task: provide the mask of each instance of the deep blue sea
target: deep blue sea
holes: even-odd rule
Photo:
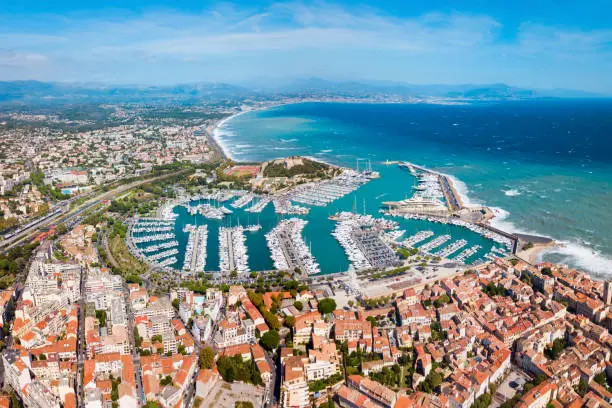
[[[357,159],[370,159],[382,176],[375,186],[377,191],[387,191],[389,196],[380,197],[380,202],[409,193],[413,181],[406,173],[380,163],[386,160],[407,160],[454,176],[459,182],[460,191],[468,201],[494,207],[500,215],[495,223],[506,230],[546,235],[564,243],[563,247],[545,254],[543,259],[570,264],[599,276],[612,276],[612,213],[609,209],[612,201],[612,100],[550,100],[470,104],[465,105],[329,103],[303,103],[250,112],[230,119],[217,129],[216,136],[231,157],[240,161],[258,161],[293,155],[306,155],[336,164],[355,167]],[[377,206],[370,196],[367,206]]]

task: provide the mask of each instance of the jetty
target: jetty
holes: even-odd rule
[[[282,221],[272,230],[266,234],[266,238],[267,242],[275,268],[281,270],[293,270],[298,269],[307,275],[319,273],[320,269],[318,264],[312,254],[310,249],[303,240],[302,233],[303,229],[308,221],[298,218],[292,218]]]

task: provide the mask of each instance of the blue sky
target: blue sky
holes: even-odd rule
[[[265,2],[243,2],[111,0],[92,4],[86,1],[4,0],[0,13],[0,80],[29,79],[39,80],[142,84],[166,84],[190,82],[213,82],[248,83],[252,81],[272,81],[315,76],[331,79],[386,80],[421,84],[504,83],[531,88],[569,88],[612,94],[612,1],[591,0],[587,2],[538,0],[533,1],[423,1],[329,2],[325,1]]]

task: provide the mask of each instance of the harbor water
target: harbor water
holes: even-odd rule
[[[545,235],[563,242],[564,246],[544,255],[545,260],[568,263],[599,276],[609,277],[612,270],[612,212],[608,211],[612,195],[612,102],[608,100],[552,100],[546,101],[489,102],[466,105],[402,104],[303,103],[247,113],[231,119],[218,128],[215,136],[234,160],[259,161],[294,155],[310,156],[336,164],[355,167],[357,157],[371,159],[373,163],[389,160],[407,160],[453,176],[461,182],[455,183],[465,200],[494,207],[499,215],[494,224],[506,230]],[[393,166],[375,165],[382,176],[326,207],[315,207],[307,217],[309,221],[304,230],[306,240],[324,271],[342,270],[347,265],[342,250],[330,233],[335,224],[326,217],[339,209],[351,210],[356,203],[357,210],[362,212],[364,199],[367,212],[376,213],[381,202],[401,199],[410,194],[414,181],[408,173]],[[450,233],[453,241],[464,238],[472,245],[481,237],[463,237],[470,232],[446,230],[456,228],[424,221],[401,221],[401,227],[407,229],[406,237],[418,230],[433,230],[436,234]],[[267,231],[264,226],[257,250],[249,248],[250,261],[263,267],[268,262],[263,234]],[[483,242],[481,251],[488,251],[492,244]],[[265,210],[275,217],[270,206]],[[209,245],[215,240],[211,234]]]

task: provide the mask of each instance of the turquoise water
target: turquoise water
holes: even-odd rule
[[[355,167],[356,158],[368,158],[377,163],[387,160],[408,160],[451,175],[460,180],[459,188],[466,200],[494,207],[500,215],[495,223],[506,230],[542,234],[562,241],[565,246],[544,255],[544,259],[579,267],[599,276],[608,276],[612,270],[612,214],[608,209],[612,196],[612,101],[552,101],[492,103],[456,106],[424,104],[371,104],[309,103],[290,105],[240,115],[228,121],[216,131],[216,137],[235,160],[256,161],[295,155],[307,155],[336,164]],[[308,217],[316,217],[305,229],[306,239],[312,241],[313,252],[321,264],[329,265],[329,271],[344,267],[346,260],[337,254],[340,245],[326,233],[334,225],[320,220],[337,208],[352,209],[354,198],[350,195],[328,207],[314,209]],[[409,193],[413,182],[410,175],[392,166],[375,165],[383,177],[355,191],[359,208],[366,197],[367,212],[376,211],[381,201],[402,198]],[[426,225],[409,225],[417,229],[449,228],[425,222]],[[380,200],[374,197],[386,193]],[[452,238],[460,238],[458,231]]]
[[[309,214],[300,217],[308,221],[303,233],[305,242],[311,246],[312,252],[321,267],[322,273],[330,273],[348,270],[348,261],[343,249],[331,234],[337,224],[327,217],[343,210],[364,212],[364,204],[366,213],[377,214],[382,201],[403,199],[413,193],[414,177],[407,171],[395,166],[381,168],[385,176],[371,181],[352,193],[324,207],[311,207]],[[184,250],[187,244],[187,234],[182,231],[186,224],[208,225],[207,259],[205,271],[218,271],[219,258],[218,253],[218,230],[220,226],[245,225],[259,223],[263,228],[256,232],[246,232],[250,268],[254,271],[269,270],[273,268],[265,237],[265,233],[276,226],[280,219],[289,217],[276,214],[271,203],[259,214],[252,214],[245,211],[252,203],[241,209],[232,208],[230,200],[223,204],[228,208],[232,209],[233,213],[222,220],[210,220],[200,215],[190,215],[185,207],[175,207],[174,212],[178,215],[175,226],[175,233],[179,242],[178,262],[175,267],[180,268],[184,260]],[[439,235],[450,234],[452,238],[446,245],[441,246],[438,250],[456,240],[465,239],[472,245],[479,244],[482,248],[467,261],[474,261],[484,256],[494,243],[471,231],[459,227],[417,220],[406,220],[396,218],[407,237],[425,229],[433,231],[435,235],[431,238],[420,243],[422,245]],[[396,185],[394,180],[402,179],[402,184]],[[207,201],[193,201],[193,205]]]

